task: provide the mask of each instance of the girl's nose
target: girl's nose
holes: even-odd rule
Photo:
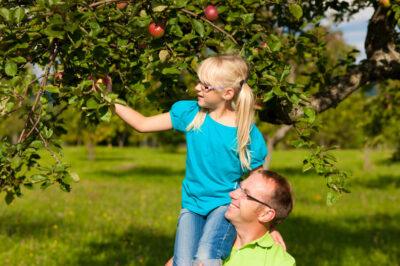
[[[198,92],[202,91],[201,90],[201,85],[199,83],[195,86],[195,90]]]

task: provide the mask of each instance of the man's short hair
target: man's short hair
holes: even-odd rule
[[[272,180],[275,184],[274,194],[270,196],[267,202],[274,209],[276,214],[275,218],[271,222],[271,224],[274,225],[281,223],[290,213],[293,207],[293,200],[291,187],[287,179],[275,172],[268,170],[260,170],[256,172],[261,173],[263,177],[267,180]]]

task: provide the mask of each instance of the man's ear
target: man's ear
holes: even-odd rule
[[[234,98],[235,94],[235,90],[232,88],[225,88],[225,90],[223,92],[222,97],[226,100],[232,100]]]
[[[258,219],[260,222],[264,224],[269,222],[271,221],[275,218],[276,214],[275,210],[267,207],[261,211],[259,212]]]

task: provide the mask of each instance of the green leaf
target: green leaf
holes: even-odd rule
[[[270,47],[271,51],[276,52],[280,50],[282,45],[280,39],[276,35],[272,34],[271,33],[268,37],[268,46]]]
[[[303,15],[303,11],[300,5],[296,4],[297,3],[293,3],[289,4],[289,10],[292,15],[297,19],[295,20],[299,20]]]
[[[245,14],[240,17],[243,19],[244,24],[246,24],[246,25],[251,23],[254,19],[254,14],[252,13],[248,13],[250,14]]]
[[[169,67],[171,68],[165,68],[162,70],[162,74],[166,75],[170,74],[174,75],[175,74],[180,74],[181,72],[180,70],[174,67]]]
[[[10,15],[10,11],[8,9],[4,8],[0,8],[0,16],[2,16],[3,17],[5,21],[10,22],[11,20]]]
[[[326,203],[328,206],[332,206],[337,200],[338,199],[338,195],[334,192],[332,191],[328,191],[326,199]]]
[[[36,140],[32,142],[31,141],[30,146],[33,148],[38,149],[42,147],[43,147],[43,145],[42,141],[38,140]]]
[[[204,27],[203,23],[195,19],[193,19],[192,22],[193,27],[196,32],[202,37],[204,37]]]
[[[153,8],[154,13],[155,12],[162,12],[169,7],[165,5],[160,5]]]
[[[44,134],[44,137],[48,139],[53,135],[53,131],[52,129],[48,129],[46,126],[43,130]]]
[[[73,181],[75,182],[79,182],[80,181],[80,177],[79,176],[76,172],[73,172],[70,174]]]
[[[315,110],[311,108],[304,108],[304,113],[307,118],[307,120],[309,123],[313,123],[314,122],[316,117]]]
[[[302,171],[305,172],[306,172],[313,168],[312,164],[308,161],[305,161],[303,164],[303,166]]]
[[[59,92],[59,87],[52,85],[47,85],[45,88],[46,91],[53,93],[59,93],[60,91]]]
[[[277,85],[272,88],[272,89],[275,95],[280,96],[284,96],[284,92],[281,90],[280,85]]]
[[[8,76],[15,76],[17,73],[17,64],[15,62],[8,60],[5,67],[5,71]]]
[[[11,204],[14,199],[14,194],[11,192],[7,192],[6,196],[5,197],[5,201],[7,205]]]
[[[94,98],[90,98],[86,103],[87,110],[88,109],[97,109],[98,105],[98,103]]]
[[[24,19],[25,15],[25,10],[22,8],[19,7],[15,9],[13,14],[14,20],[17,23],[19,23]]]
[[[32,175],[31,178],[32,181],[35,182],[40,182],[44,181],[48,179],[47,177],[39,174],[35,174],[37,175]]]
[[[176,25],[172,25],[170,28],[169,26],[169,31],[173,34],[179,37],[182,37],[183,35],[183,33],[179,25],[175,24]]]
[[[15,57],[11,59],[12,61],[16,63],[20,63],[23,64],[21,63],[26,63],[26,59],[24,57],[20,56],[16,57]]]
[[[180,8],[186,7],[189,1],[187,0],[175,0],[173,1],[175,6],[175,7]]]
[[[290,143],[296,148],[300,148],[306,145],[307,144],[303,141],[305,140],[301,140],[302,139],[298,140],[295,140]]]
[[[101,121],[110,122],[112,116],[112,112],[106,107],[107,109],[105,113],[101,113],[100,119]]]

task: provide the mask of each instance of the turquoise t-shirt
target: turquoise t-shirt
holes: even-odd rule
[[[237,149],[237,145],[236,138],[237,128],[224,125],[212,119],[208,114],[199,130],[194,130],[186,131],[186,127],[190,124],[200,109],[197,101],[189,101],[187,100],[174,103],[170,111],[173,129],[185,133],[187,145],[186,170],[184,179],[182,185],[182,207],[201,215],[206,215],[215,208],[230,203],[229,191],[230,192],[237,188],[237,183],[245,172],[241,166]],[[251,156],[250,168],[253,169],[263,165],[267,153],[267,149],[265,141],[259,129],[254,125],[251,127],[249,148]]]

